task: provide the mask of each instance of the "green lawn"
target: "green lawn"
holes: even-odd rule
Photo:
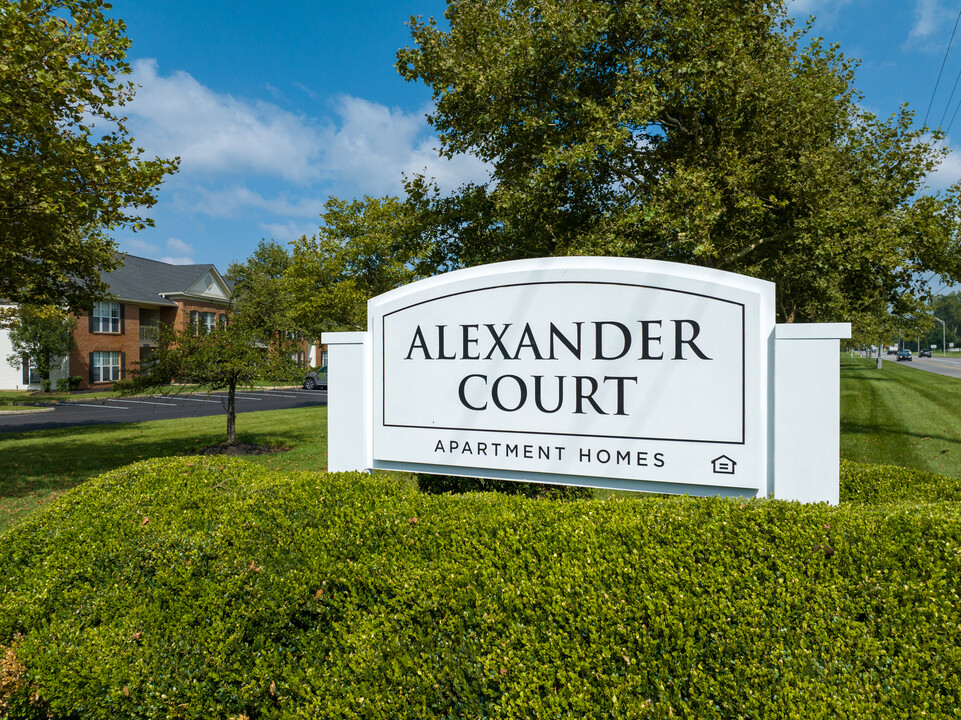
[[[60,402],[119,397],[121,392],[108,389],[99,390],[74,392],[60,392],[54,391],[47,393],[25,390],[0,390],[0,411],[24,405],[50,405]],[[253,382],[252,387],[300,387],[297,383],[270,381]],[[200,390],[197,386],[178,385],[166,387],[167,391],[173,393],[182,393]],[[158,390],[149,394],[159,394]]]
[[[875,370],[875,361],[841,356],[841,456],[847,460],[896,465],[961,477],[961,381],[928,373],[892,362],[885,362],[882,371]],[[88,478],[140,459],[187,454],[225,440],[225,417],[216,417],[75,428],[0,435],[0,530]],[[238,432],[242,441],[292,448],[287,452],[250,458],[256,463],[284,470],[321,470],[326,468],[327,407],[281,411],[246,413],[238,416]]]
[[[897,465],[953,476],[961,476],[961,380],[938,375],[894,362],[884,362],[881,370],[876,369],[874,359],[841,357],[841,457],[853,461]]]
[[[94,476],[140,459],[191,454],[202,448],[226,441],[226,420],[224,415],[182,420],[163,420],[141,423],[69,428],[0,435],[0,532],[19,518],[54,499],[61,493]],[[240,441],[291,448],[288,452],[250,457],[252,461],[271,467],[293,470],[326,470],[326,443],[327,407],[314,407],[290,410],[244,413],[237,416],[237,430]]]

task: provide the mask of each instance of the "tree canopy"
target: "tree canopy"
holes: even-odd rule
[[[886,120],[867,112],[854,85],[855,64],[789,22],[781,0],[449,0],[446,31],[432,20],[411,19],[412,46],[398,51],[398,71],[431,87],[436,108],[430,117],[446,156],[470,151],[491,165],[491,180],[444,196],[421,177],[408,182],[409,202],[435,225],[422,234],[419,254],[440,268],[468,266],[498,260],[574,254],[656,258],[723,269],[776,281],[779,321],[809,321],[917,313],[929,291],[925,277],[949,283],[961,280],[957,187],[945,193],[929,193],[924,180],[944,156],[914,122],[907,106]]]
[[[332,197],[326,204],[319,232],[313,236],[304,236],[293,243],[292,260],[288,274],[289,288],[295,299],[294,313],[296,324],[314,338],[326,331],[359,330],[367,328],[367,299],[417,279],[417,239],[421,237],[417,224],[417,215],[412,206],[394,197],[375,198],[367,197],[349,202]]]
[[[135,94],[133,84],[118,79],[131,71],[124,58],[129,44],[122,22],[104,15],[109,6],[100,0],[0,0],[0,298],[11,301],[84,307],[107,290],[100,277],[101,270],[115,270],[119,261],[108,233],[119,228],[138,229],[152,223],[137,210],[155,204],[155,191],[165,175],[174,171],[177,161],[140,159],[141,150],[135,146],[117,110]]]
[[[291,265],[291,255],[285,247],[274,241],[261,240],[253,254],[243,262],[233,262],[227,267],[226,277],[234,283],[232,290],[232,321],[253,329],[266,341],[280,333],[291,332],[299,330],[292,317],[293,300],[286,278]]]

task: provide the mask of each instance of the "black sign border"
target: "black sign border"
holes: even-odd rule
[[[455,292],[412,303],[381,315],[380,353],[381,379],[381,427],[455,431],[594,438],[725,445],[746,445],[746,311],[744,303],[707,294],[659,286],[620,282],[577,280],[558,280],[554,281],[539,281],[499,284]],[[705,440],[681,438],[671,438],[534,431],[397,424],[386,422],[386,364],[385,351],[386,319],[392,315],[418,306],[461,295],[500,289],[536,285],[605,285],[649,289],[701,297],[738,306],[741,310],[741,437],[740,441],[726,440]]]

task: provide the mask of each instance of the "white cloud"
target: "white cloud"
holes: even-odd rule
[[[193,256],[194,248],[191,244],[182,241],[176,238],[169,238],[165,244],[166,251],[170,255],[160,258],[161,262],[178,265],[194,264]]]
[[[952,151],[944,160],[935,171],[927,177],[927,184],[933,190],[944,190],[952,185],[961,181],[961,151],[952,148]]]
[[[340,120],[337,128],[329,130],[325,139],[324,170],[331,175],[351,183],[367,194],[376,195],[401,192],[403,173],[412,174],[418,172],[437,179],[442,188],[450,190],[466,181],[485,181],[489,174],[485,164],[472,156],[459,156],[451,160],[441,158],[434,149],[438,142],[435,137],[423,137],[428,127],[425,117],[426,112],[408,113],[356,97],[339,96],[335,108]]]
[[[135,62],[131,79],[140,86],[133,101],[123,108],[133,135],[149,155],[181,158],[180,176],[209,182],[211,174],[221,177],[228,174],[270,178],[302,186],[318,184],[335,185],[334,192],[378,195],[401,192],[403,174],[421,172],[436,179],[443,189],[452,190],[464,182],[487,180],[487,166],[469,155],[447,160],[439,156],[423,111],[410,113],[356,97],[338,96],[333,103],[334,117],[315,120],[291,113],[266,101],[252,101],[213,91],[182,70],[165,77],[160,74],[156,60],[144,59]],[[211,215],[226,216],[244,205],[281,214],[317,214],[320,206],[312,200],[286,201],[282,196],[270,201],[248,190],[246,194],[235,189],[205,193],[204,205],[194,209]],[[303,93],[313,93],[307,86],[296,85]]]
[[[260,223],[259,226],[268,238],[281,242],[289,242],[298,239],[303,236],[310,236],[317,232],[320,222],[318,218],[318,221],[313,223],[299,223],[294,221],[290,221],[286,223]]]
[[[155,59],[135,61],[131,79],[140,86],[134,99],[124,108],[133,134],[148,153],[167,157],[180,156],[182,172],[196,171],[226,173],[245,171],[277,177],[293,182],[305,182],[316,178],[321,135],[305,118],[288,112],[271,103],[238,99],[230,95],[217,93],[202,85],[186,72],[178,71],[167,77],[160,76]]]
[[[914,12],[915,21],[909,33],[907,41],[909,45],[930,39],[935,33],[944,32],[946,28],[952,27],[955,19],[955,12],[941,6],[940,0],[917,0]]]
[[[159,250],[155,244],[135,238],[127,238],[119,241],[120,249],[125,252],[139,256],[150,256]]]
[[[201,187],[194,188],[195,196],[188,201],[187,208],[191,211],[214,217],[234,217],[246,209],[262,210],[276,215],[300,217],[317,217],[323,209],[324,200],[312,197],[306,197],[291,201],[283,194],[268,199],[244,186],[234,186],[225,188],[212,190]]]

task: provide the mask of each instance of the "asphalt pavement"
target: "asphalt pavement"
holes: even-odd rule
[[[146,421],[211,416],[221,416],[226,413],[227,393],[223,391],[211,393],[190,393],[87,400],[79,399],[53,405],[53,411],[21,414],[0,413],[0,433],[6,433],[89,425],[142,422]],[[253,390],[236,391],[235,409],[237,413],[327,405],[327,391],[309,391],[297,388]]]
[[[938,374],[961,379],[961,357],[939,357],[923,358],[916,354],[914,354],[911,361],[897,361],[895,356],[881,356],[885,361],[895,363]]]

